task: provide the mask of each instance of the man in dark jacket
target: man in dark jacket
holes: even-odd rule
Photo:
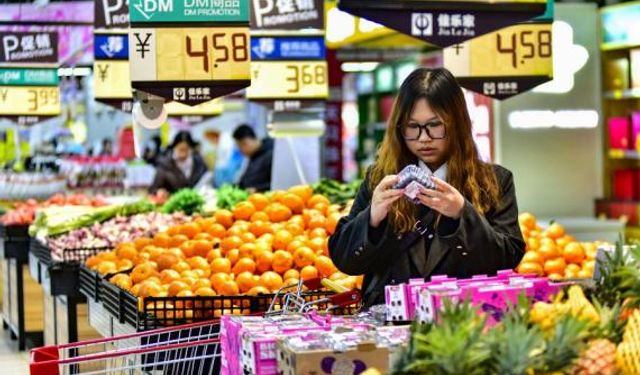
[[[273,139],[267,138],[262,140],[258,139],[254,131],[250,126],[244,124],[237,127],[233,133],[233,137],[241,153],[249,159],[249,163],[239,182],[239,186],[244,189],[254,192],[261,192],[270,190],[273,153]]]

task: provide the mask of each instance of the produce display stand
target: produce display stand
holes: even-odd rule
[[[8,226],[0,225],[0,254],[2,270],[3,296],[2,312],[3,322],[3,328],[10,330],[12,339],[18,340],[18,350],[25,350],[27,341],[38,347],[42,341],[43,332],[27,332],[25,321],[25,300],[24,267],[28,262],[29,256],[30,238],[28,232],[28,225],[16,225]]]
[[[80,261],[107,249],[103,248],[92,248],[70,249],[64,251],[61,262],[53,259],[49,248],[37,240],[33,240],[30,245],[31,255],[29,259],[31,273],[38,273],[37,279],[44,290],[44,345],[52,345],[78,341],[78,305],[86,303],[84,295],[78,289]]]

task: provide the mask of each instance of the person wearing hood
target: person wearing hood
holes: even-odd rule
[[[252,192],[262,192],[270,190],[271,182],[273,151],[273,140],[269,138],[262,139],[258,139],[253,129],[245,123],[236,128],[233,133],[233,137],[240,152],[250,160],[238,183],[239,187]]]
[[[162,192],[173,193],[184,188],[194,188],[207,172],[207,167],[201,156],[197,153],[196,148],[197,144],[192,138],[189,132],[185,131],[180,131],[175,137],[165,156],[158,161],[156,168],[156,174],[153,182],[149,190],[153,193]]]

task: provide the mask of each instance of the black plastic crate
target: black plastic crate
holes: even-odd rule
[[[28,239],[29,237],[28,228],[29,230],[29,225],[6,225],[0,224],[0,237],[5,238]]]
[[[109,279],[102,279],[101,284],[101,295],[104,308],[121,324],[127,324],[139,330],[138,323],[138,301],[137,297],[113,284],[107,281]]]
[[[79,271],[79,288],[80,292],[86,296],[86,297],[95,301],[100,301],[102,285],[102,278],[100,274],[95,271],[91,270],[84,265],[81,265]]]
[[[19,263],[23,264],[28,262],[28,254],[30,243],[30,238],[28,234],[28,225],[12,225],[8,226],[0,225],[0,255],[6,259],[17,259]]]

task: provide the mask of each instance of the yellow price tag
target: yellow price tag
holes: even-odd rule
[[[505,28],[495,32],[478,37],[464,43],[444,49],[444,66],[451,70],[454,75],[460,77],[503,77],[552,75],[552,39],[551,24],[522,24]]]
[[[250,56],[249,27],[225,27],[223,28],[183,28],[131,29],[129,37],[132,81],[220,81],[249,80]]]
[[[0,86],[0,114],[7,115],[29,115],[33,116],[42,115],[57,115],[61,113],[60,98],[60,90],[58,86],[40,87],[10,86]]]
[[[328,97],[328,86],[327,65],[326,61],[261,61],[251,63],[251,86],[247,88],[247,98],[252,99],[323,99]]]
[[[175,101],[166,104],[165,108],[169,116],[215,116],[219,115],[223,112],[224,104],[223,99],[216,99],[199,105],[191,106],[185,105]]]
[[[96,99],[132,99],[132,91],[130,81],[129,61],[120,61],[112,60],[110,61],[95,61],[94,66],[95,77],[94,82],[94,94]]]

